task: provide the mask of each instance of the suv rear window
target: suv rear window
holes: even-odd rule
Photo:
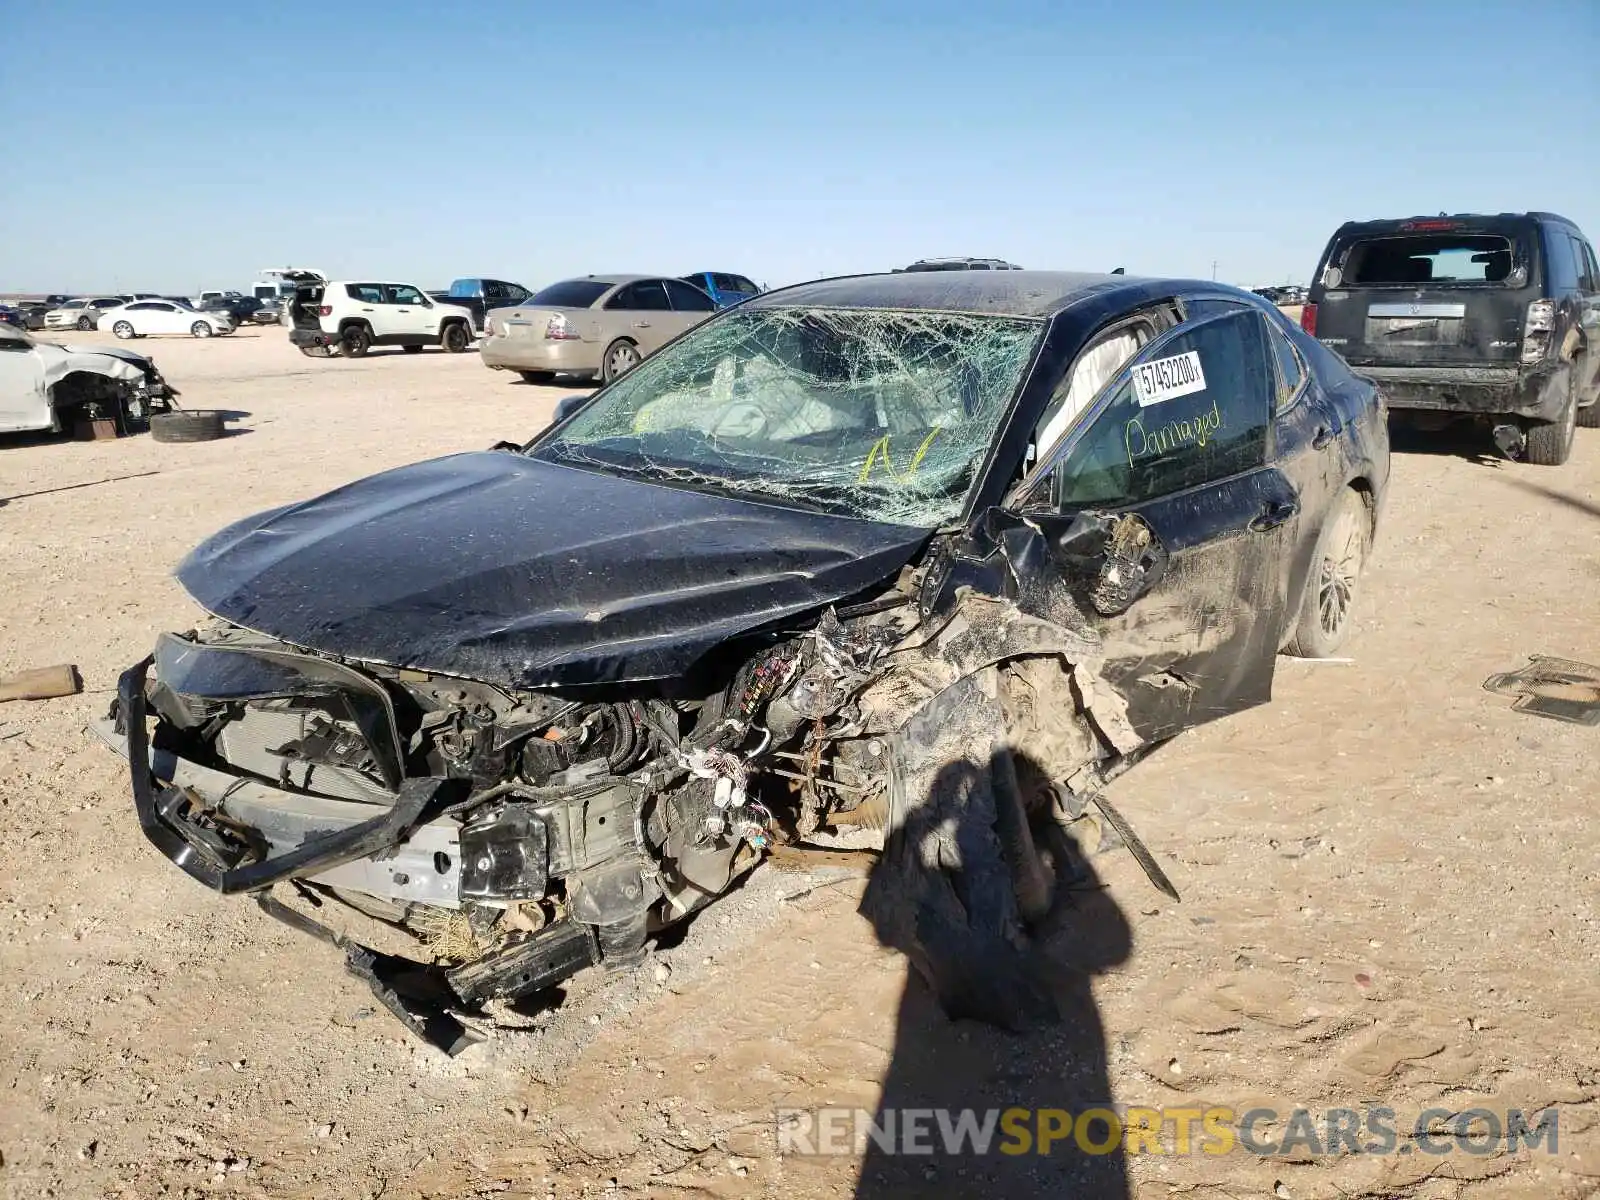
[[[1482,233],[1431,233],[1414,235],[1375,237],[1357,241],[1348,246],[1342,268],[1343,286],[1402,286],[1429,283],[1504,283],[1513,269],[1513,242],[1509,237]]]
[[[526,303],[530,305],[575,308],[588,308],[614,285],[601,282],[586,280],[568,280],[551,285],[535,293]]]

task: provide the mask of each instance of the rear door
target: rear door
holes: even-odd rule
[[[718,303],[700,289],[676,279],[665,279],[664,283],[674,310],[673,315],[674,336],[701,322],[718,309]]]
[[[1286,614],[1286,565],[1301,501],[1296,487],[1269,459],[1269,433],[1277,391],[1261,316],[1249,309],[1191,320],[1150,341],[1113,377],[1029,481],[1024,509],[1054,543],[1065,562],[1078,552],[1060,542],[1080,512],[1136,517],[1152,534],[1166,560],[1154,583],[1137,593],[1124,611],[1107,614],[1085,603],[1084,610],[1105,640],[1104,675],[1128,701],[1128,718],[1143,738],[1157,739],[1270,699],[1273,668]],[[1094,567],[1104,573],[1111,557],[1095,550]]]
[[[1536,227],[1529,221],[1465,221],[1443,218],[1352,230],[1332,247],[1323,274],[1324,293],[1316,315],[1316,336],[1354,366],[1515,367],[1518,362],[1527,304],[1539,295],[1541,257]]]
[[[392,307],[388,302],[384,286],[375,282],[357,282],[342,284],[347,304],[335,307],[334,315],[339,318],[350,317],[368,322],[375,337],[386,337],[396,330]]]
[[[620,289],[604,304],[607,316],[604,322],[605,339],[609,341],[618,337],[627,337],[637,345],[642,356],[652,353],[677,332],[674,316],[663,282],[658,279],[636,281]]]

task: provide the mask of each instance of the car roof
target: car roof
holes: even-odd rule
[[[1159,290],[1170,296],[1196,291],[1233,293],[1239,291],[1222,284],[1151,277],[1061,271],[1019,270],[1003,271],[898,272],[842,277],[796,284],[745,300],[740,309],[804,306],[853,308],[918,309],[1046,318],[1091,295],[1112,298],[1120,291],[1131,305],[1145,301]]]

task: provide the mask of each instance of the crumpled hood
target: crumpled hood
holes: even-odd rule
[[[132,351],[110,346],[63,346],[47,342],[36,342],[34,349],[45,366],[47,382],[52,384],[74,371],[86,371],[132,382],[142,380],[150,360],[145,356]]]
[[[176,577],[202,606],[228,621],[288,642],[343,657],[457,675],[520,688],[668,678],[682,675],[708,651],[731,636],[844,599],[891,577],[927,543],[931,530],[867,522],[692,491],[540,461],[502,450],[451,455],[369,477],[304,503],[278,508],[238,522],[201,544],[179,566]]]

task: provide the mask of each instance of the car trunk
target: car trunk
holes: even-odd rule
[[[550,306],[526,306],[494,311],[493,331],[496,335],[519,341],[545,339],[553,321],[563,320],[567,331],[577,340],[593,342],[599,339],[599,324],[594,310],[581,308],[565,308]]]
[[[1324,270],[1325,291],[1316,312],[1316,336],[1355,366],[1409,365],[1443,367],[1515,366],[1518,362],[1527,306],[1539,294],[1536,232],[1531,224],[1516,222],[1408,222],[1383,231],[1354,231],[1332,249]]]
[[[320,329],[320,308],[324,293],[324,284],[320,283],[304,283],[297,286],[290,304],[291,322],[295,328],[313,330]]]

